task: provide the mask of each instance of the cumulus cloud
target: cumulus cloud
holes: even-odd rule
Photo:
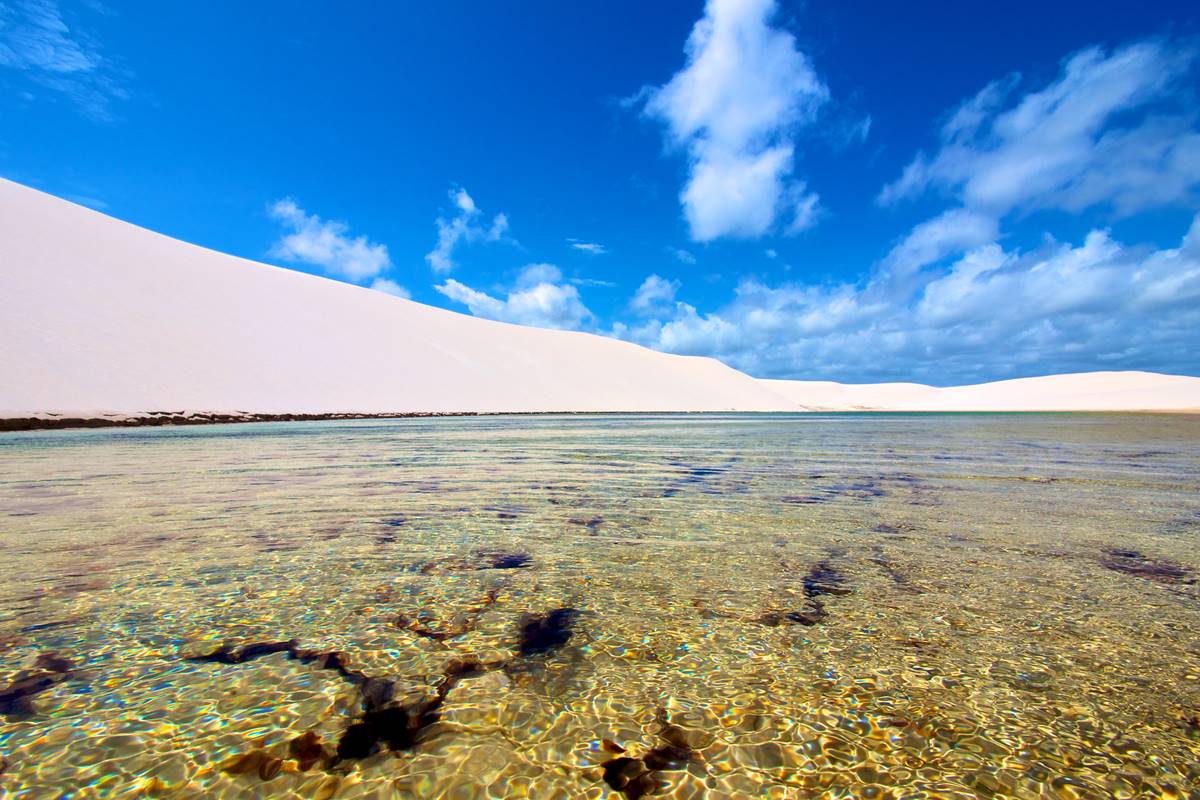
[[[290,197],[274,202],[268,209],[270,215],[291,232],[283,234],[269,252],[269,256],[293,263],[301,263],[321,267],[328,275],[358,282],[378,275],[391,266],[387,246],[369,241],[365,236],[352,237],[349,233],[349,226],[344,222],[323,220],[315,214],[308,214]]]
[[[407,289],[393,280],[384,278],[375,278],[369,286],[369,288],[378,291],[406,299],[411,299],[411,294]]]
[[[1200,136],[1195,129],[1195,112],[1182,91],[1197,59],[1194,47],[1164,40],[1138,42],[1110,52],[1093,46],[1068,57],[1052,83],[1013,99],[1021,80],[1017,74],[992,83],[961,105],[941,127],[938,149],[931,155],[919,153],[896,181],[884,187],[878,201],[887,205],[934,188],[953,194],[967,207],[999,216],[1012,210],[1059,209],[1073,212],[1104,205],[1120,216],[1194,197],[1200,181]]]
[[[576,286],[562,283],[562,274],[555,266],[548,264],[531,264],[524,268],[518,277],[513,288],[501,299],[470,287],[454,279],[449,279],[434,288],[452,301],[465,305],[473,315],[490,319],[545,328],[580,329],[594,318],[592,313],[583,305]]]
[[[636,291],[629,305],[631,310],[638,314],[645,315],[652,314],[673,303],[681,284],[678,280],[668,280],[656,274],[651,274],[643,282]]]
[[[456,266],[453,257],[454,251],[460,244],[483,241],[494,242],[505,239],[509,226],[507,216],[503,213],[496,214],[488,224],[483,219],[483,214],[465,188],[451,190],[450,197],[456,210],[452,217],[439,217],[435,222],[439,236],[435,248],[424,257],[436,274],[450,272]]]
[[[820,199],[792,176],[795,157],[794,131],[811,122],[830,94],[791,34],[770,25],[777,8],[773,0],[709,0],[703,17],[696,23],[685,46],[686,65],[663,86],[641,92],[636,99],[645,99],[645,113],[666,123],[670,143],[688,151],[691,172],[680,197],[693,240],[707,241],[726,236],[749,238],[763,236],[782,218],[786,234],[808,229],[816,221]]]
[[[0,66],[20,70],[35,84],[68,97],[82,113],[99,121],[109,121],[113,118],[111,103],[113,99],[126,99],[128,94],[118,81],[121,71],[102,55],[99,46],[84,33],[69,26],[58,4],[52,0],[18,0],[12,3],[0,3]],[[27,91],[20,94],[27,99],[34,100],[34,95]]]
[[[630,310],[637,314],[651,314],[662,311],[664,307],[671,306],[681,284],[677,281],[671,281],[659,275],[649,275],[637,289],[629,303]]]
[[[601,244],[583,241],[576,239],[567,239],[572,248],[592,255],[602,255],[607,253],[607,248]]]
[[[1176,248],[1160,249],[1124,245],[1104,230],[1093,230],[1078,245],[1050,240],[1035,251],[1006,250],[998,241],[979,243],[948,267],[917,272],[909,282],[879,277],[865,284],[770,286],[754,280],[742,281],[732,302],[714,314],[704,314],[680,302],[668,314],[633,327],[616,326],[615,334],[669,352],[713,355],[754,375],[858,381],[919,380],[962,383],[1022,375],[1110,368],[1194,372],[1196,331],[1200,325],[1200,215]]]

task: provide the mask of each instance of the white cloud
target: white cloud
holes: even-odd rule
[[[411,294],[407,289],[396,282],[392,280],[383,278],[375,278],[369,286],[369,288],[378,291],[406,299],[411,299]]]
[[[12,3],[0,3],[0,65],[22,71],[34,83],[65,95],[73,101],[81,112],[97,120],[108,121],[113,118],[110,104],[112,99],[126,99],[129,95],[116,78],[119,73],[110,61],[102,56],[98,45],[82,32],[71,28],[54,0],[18,0]],[[21,92],[24,98],[35,99],[30,92]]]
[[[614,326],[617,335],[670,352],[713,355],[754,375],[851,380],[921,380],[967,382],[1020,375],[1108,368],[1131,368],[1181,372],[1195,371],[1195,332],[1200,324],[1200,216],[1196,217],[1178,248],[1160,249],[1125,246],[1103,230],[1092,230],[1078,246],[1051,240],[1034,252],[1006,250],[996,241],[977,244],[948,268],[911,273],[905,282],[879,278],[867,284],[769,286],[748,279],[739,286],[733,302],[711,315],[679,302],[669,314],[634,327]]]
[[[1200,182],[1200,136],[1194,128],[1195,113],[1182,89],[1195,61],[1195,49],[1167,41],[1145,41],[1107,53],[1100,47],[1090,47],[1067,58],[1056,81],[1007,103],[1021,80],[1017,75],[991,83],[957,109],[940,130],[940,148],[931,156],[921,153],[879,195],[880,203],[892,203],[932,188],[955,193],[967,207],[1000,216],[1012,210],[1059,209],[1076,212],[1099,204],[1123,215],[1193,197]]]
[[[805,190],[803,182],[792,180],[795,129],[811,122],[830,94],[790,33],[770,26],[776,10],[774,0],[708,0],[704,15],[695,25],[686,44],[687,63],[665,86],[641,92],[634,101],[646,98],[645,113],[666,122],[670,141],[688,151],[691,175],[680,196],[693,240],[706,241],[726,236],[753,238],[767,233],[781,216],[788,219],[784,232],[795,233],[814,223],[819,205],[817,194]]]
[[[952,209],[914,227],[905,238],[894,247],[885,258],[882,264],[885,273],[894,278],[910,274],[923,267],[970,248],[998,238],[999,233],[998,224],[995,218],[963,209]]]
[[[646,278],[636,291],[629,304],[632,311],[638,314],[647,315],[660,311],[665,307],[673,303],[681,284],[678,280],[667,280],[656,274],[652,274]]]
[[[575,286],[560,283],[562,276],[558,268],[548,264],[531,264],[522,270],[513,288],[503,300],[472,288],[454,279],[449,279],[434,288],[452,301],[466,305],[472,315],[490,319],[547,328],[579,329],[595,317],[583,304]]]
[[[568,239],[568,241],[574,249],[593,255],[601,255],[607,253],[606,247],[597,243],[582,241],[575,239]]]
[[[556,265],[545,263],[532,263],[523,267],[516,280],[516,286],[520,288],[526,288],[544,283],[559,283],[563,280],[561,271]]]
[[[270,251],[269,256],[287,261],[319,266],[329,275],[357,282],[376,276],[391,265],[387,246],[371,242],[364,236],[351,237],[347,223],[337,221],[326,221],[315,215],[307,214],[291,197],[274,202],[268,209],[271,216],[292,232],[283,235]]]
[[[489,225],[481,222],[482,213],[466,190],[460,188],[451,191],[450,196],[457,210],[454,216],[449,219],[440,216],[435,222],[438,232],[438,240],[433,250],[424,257],[435,273],[445,273],[454,269],[453,253],[460,243],[469,243],[481,241],[493,242],[505,239],[509,226],[507,216],[503,213],[496,214]]]
[[[689,265],[693,265],[697,263],[696,257],[690,252],[684,249],[676,248],[668,248],[667,251],[677,260],[682,263]]]
[[[935,189],[953,197],[951,207],[913,227],[862,281],[838,284],[740,282],[730,303],[706,314],[666,293],[638,323],[613,325],[613,334],[673,353],[713,355],[754,375],[856,381],[907,380],[961,383],[1033,374],[1121,368],[1194,373],[1200,316],[1200,215],[1177,247],[1128,246],[1100,228],[1070,244],[1047,237],[1032,251],[1005,244],[1004,220],[1038,210],[1080,212],[1093,207],[1114,217],[1163,206],[1196,208],[1200,186],[1200,137],[1194,128],[1198,115],[1187,82],[1198,59],[1189,45],[1160,41],[1139,43],[1110,52],[1093,47],[1068,58],[1054,81],[1022,90],[1019,75],[993,82],[946,117],[935,153],[918,155],[879,198],[885,204]],[[692,149],[695,159],[692,184],[754,199],[692,143],[703,129],[682,117],[674,136]],[[753,187],[770,196],[783,174],[769,159],[790,167],[792,141],[761,137],[753,158],[767,161]],[[727,223],[741,232],[788,223],[788,217],[736,216],[710,204],[700,222],[698,239]],[[793,210],[807,194],[799,180],[777,185]],[[792,228],[812,223],[792,210]]]
[[[616,282],[600,279],[575,277],[570,280],[571,283],[578,286],[601,287],[610,288],[616,286]]]

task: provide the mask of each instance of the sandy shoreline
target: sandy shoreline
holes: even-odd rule
[[[665,411],[657,412],[623,411],[450,412],[337,413],[263,413],[155,412],[143,414],[78,415],[58,414],[0,417],[0,433],[72,429],[167,427],[231,424],[444,418],[532,416],[562,416],[583,417],[594,416],[691,415],[702,416],[726,413],[757,415],[780,414],[816,415],[827,414],[871,414],[937,415],[982,414],[1009,415],[1019,414],[1156,415],[1161,414],[1180,415],[1200,414],[1200,408],[1181,409],[1051,410],[1014,411],[1010,410],[973,410],[917,411],[885,409],[832,409],[803,411],[759,412]]]

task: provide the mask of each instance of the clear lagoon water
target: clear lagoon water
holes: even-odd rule
[[[0,798],[189,797],[240,798],[744,798],[1200,797],[1200,418],[1188,416],[1072,415],[691,415],[529,416],[48,432],[0,435]]]

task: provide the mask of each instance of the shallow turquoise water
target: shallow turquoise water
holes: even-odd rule
[[[1150,415],[846,415],[530,416],[49,432],[0,436],[0,711],[0,797],[633,797],[650,791],[676,797],[1196,797],[1200,770],[1200,418]]]

